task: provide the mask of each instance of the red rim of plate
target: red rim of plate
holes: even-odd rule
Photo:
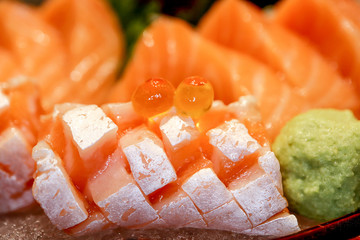
[[[360,236],[360,209],[356,212],[325,223],[323,223],[307,229],[305,229],[295,234],[291,235],[281,238],[281,240],[306,239],[348,239]]]

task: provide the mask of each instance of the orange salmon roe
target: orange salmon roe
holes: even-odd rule
[[[139,86],[137,88],[134,92],[131,99],[134,110],[140,115],[146,118],[149,118],[164,112],[168,110],[173,106],[174,92],[175,90],[172,84],[168,81],[164,79],[158,78],[151,78]]]
[[[178,111],[190,116],[194,118],[198,118],[210,108],[212,104],[214,97],[214,91],[212,85],[205,79],[201,77],[197,76],[193,76],[184,79],[176,89],[174,102],[176,107]]]

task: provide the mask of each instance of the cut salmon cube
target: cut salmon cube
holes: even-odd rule
[[[183,190],[179,189],[178,191],[155,205],[153,206],[157,211],[159,215],[164,221],[167,227],[183,227],[191,223],[203,220],[201,215],[192,201],[189,197]]]
[[[45,139],[48,144],[50,145],[52,150],[62,159],[65,169],[75,185],[79,190],[83,189],[86,183],[86,179],[91,171],[92,170],[97,167],[97,165],[102,163],[93,162],[90,164],[85,165],[81,159],[77,148],[72,137],[71,132],[63,130],[65,129],[63,118],[67,112],[80,107],[85,107],[81,104],[65,103],[61,104],[55,105],[53,112],[51,114],[43,115],[41,119],[43,128],[39,135],[39,139]]]
[[[32,155],[37,164],[37,171],[35,174],[35,178],[33,186],[33,194],[35,199],[39,203],[50,220],[58,229],[66,229],[74,226],[86,220],[88,216],[88,213],[86,209],[86,203],[82,198],[80,192],[76,189],[63,166],[61,159],[57,156],[46,142],[40,141],[33,149],[33,153]]]
[[[22,172],[28,172],[29,170],[25,163],[23,166],[23,158],[16,157],[19,150],[20,155],[24,153],[21,144],[20,145],[12,145],[17,141],[0,141],[0,190],[1,188],[0,197],[0,214],[20,210],[34,203],[34,200],[32,196],[31,189],[28,188],[27,183],[31,181],[31,175],[27,178],[23,178]],[[32,156],[27,152],[28,156],[27,158]],[[3,133],[0,137],[0,140],[4,135]]]
[[[182,189],[187,193],[195,204],[203,213],[207,213],[211,211],[232,200],[232,196],[223,183],[219,179],[213,170],[209,168],[204,168],[194,174],[182,185]]]
[[[106,217],[106,218],[120,226],[125,227],[134,227],[149,223],[159,217],[151,206],[145,196],[137,186],[131,175],[127,172],[122,163],[117,159],[111,159],[105,170],[103,170],[101,174],[89,180],[87,188],[93,200],[100,208]]]
[[[160,123],[159,127],[164,144],[166,152],[172,164],[176,171],[185,165],[197,159],[200,153],[199,148],[200,141],[199,143],[200,132],[196,127],[194,121],[190,117],[186,117],[177,115],[171,115],[163,118]]]
[[[139,185],[144,193],[147,195],[161,188],[167,184],[172,182],[177,179],[176,173],[167,156],[164,149],[163,144],[156,134],[148,130],[143,126],[135,129],[125,134],[120,140],[120,144],[125,155],[130,165],[132,173],[136,181]]]
[[[31,157],[31,148],[25,139],[20,131],[16,128],[9,128],[3,132],[0,137],[0,169],[4,168],[8,169],[8,172],[12,174],[14,178],[23,183],[25,183],[31,179],[34,171],[35,164]]]
[[[4,172],[0,170],[0,187],[4,192],[0,196],[0,203],[1,201],[0,210],[0,214],[24,210],[28,207],[34,204],[34,200],[31,188],[24,190],[24,184],[11,180],[11,176]]]
[[[101,107],[105,113],[118,127],[118,132],[120,133],[125,130],[128,129],[134,128],[144,123],[145,119],[136,113],[134,110],[131,102],[126,102],[128,103],[111,103],[102,105]]]
[[[120,226],[127,227],[136,227],[140,225],[149,223],[149,222],[158,218],[158,216],[136,184],[130,182],[129,184],[120,189],[120,190],[103,201],[98,203],[101,208],[108,208],[107,211],[111,213],[106,217],[111,221],[116,223]]]
[[[174,151],[177,150],[185,145],[188,145],[190,141],[192,141],[198,137],[199,133],[195,126],[194,121],[189,117],[183,117],[176,115],[167,118],[163,118],[160,124],[160,129],[163,137],[163,141],[166,140],[170,149]]]
[[[209,228],[239,232],[243,230],[251,228],[252,226],[249,220],[244,212],[234,200],[231,201],[208,213],[204,214],[205,221],[206,221]]]
[[[299,231],[300,231],[297,220],[295,216],[286,212],[282,212],[272,217],[265,222],[251,229],[250,229],[243,231],[244,234],[262,236],[267,236],[272,238],[276,238],[281,237],[295,233]]]
[[[0,213],[5,213],[20,210],[33,204],[34,202],[29,184],[31,184],[33,179],[32,176],[35,166],[34,162],[31,157],[31,148],[20,131],[16,128],[7,128],[0,136],[0,187],[1,191],[0,196]]]
[[[233,162],[237,162],[241,160],[246,156],[251,154],[257,151],[261,147],[256,140],[249,135],[248,130],[245,126],[236,119],[225,122],[224,124],[216,128],[210,130],[206,133],[209,138],[210,144],[214,146],[216,150],[220,152]]]
[[[0,196],[0,213],[5,213],[20,210],[33,204],[34,200],[31,193],[31,185],[33,180],[32,175],[35,169],[35,164],[31,157],[31,151],[34,144],[36,143],[39,126],[39,116],[42,111],[39,102],[39,97],[36,86],[26,77],[16,77],[0,84],[0,174],[0,189],[2,189]]]
[[[241,122],[248,128],[250,136],[254,138],[264,149],[270,151],[270,144],[268,135],[266,131],[265,125],[263,123],[262,118],[259,107],[259,103],[255,97],[251,95],[246,95],[240,97],[236,102],[230,103],[227,107],[228,111],[234,114],[237,119]]]
[[[216,119],[217,123],[214,127],[214,117],[204,116],[200,124],[206,133],[205,143],[203,145],[208,146],[203,150],[212,161],[214,165],[214,170],[220,179],[226,186],[244,172],[248,168],[252,166],[258,159],[258,155],[267,149],[269,149],[269,145],[264,134],[265,129],[260,120],[258,114],[252,117],[252,112],[255,111],[255,103],[251,103],[251,98],[245,97],[241,97],[238,101],[226,106],[220,102],[213,108],[209,110],[209,115],[224,116]],[[211,122],[209,125],[207,122]]]
[[[100,108],[95,105],[87,105],[89,106],[78,107],[67,112],[63,115],[63,119],[65,130],[73,139],[75,145],[76,145],[80,155],[84,160],[90,160],[98,149],[106,145],[111,145],[115,146],[117,142],[117,130],[118,128],[112,120],[106,116],[104,112]]]
[[[275,214],[280,212],[287,207],[287,203],[286,199],[282,196],[275,184],[272,178],[261,169],[258,165],[254,165],[243,174],[229,185],[229,189],[232,193],[236,200],[238,202],[249,218],[254,227],[263,222]]]
[[[281,194],[283,194],[282,179],[281,173],[280,170],[280,165],[274,153],[270,151],[268,151],[261,155],[258,159],[258,163],[261,168],[270,176],[279,190]]]

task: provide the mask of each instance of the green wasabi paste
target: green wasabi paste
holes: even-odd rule
[[[319,220],[325,221],[333,219],[355,211],[360,208],[360,122],[354,116],[351,111],[343,111],[328,109],[322,109],[320,110],[312,110],[298,116],[289,121],[276,139],[273,145],[273,150],[280,162],[284,188],[284,193],[288,200],[290,209],[306,217]]]

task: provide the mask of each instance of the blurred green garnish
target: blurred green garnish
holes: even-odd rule
[[[139,0],[108,0],[110,4],[116,13],[123,30],[126,43],[126,62],[130,56],[135,43],[139,36],[143,31],[161,11],[161,5],[159,1],[146,1],[146,2]]]

